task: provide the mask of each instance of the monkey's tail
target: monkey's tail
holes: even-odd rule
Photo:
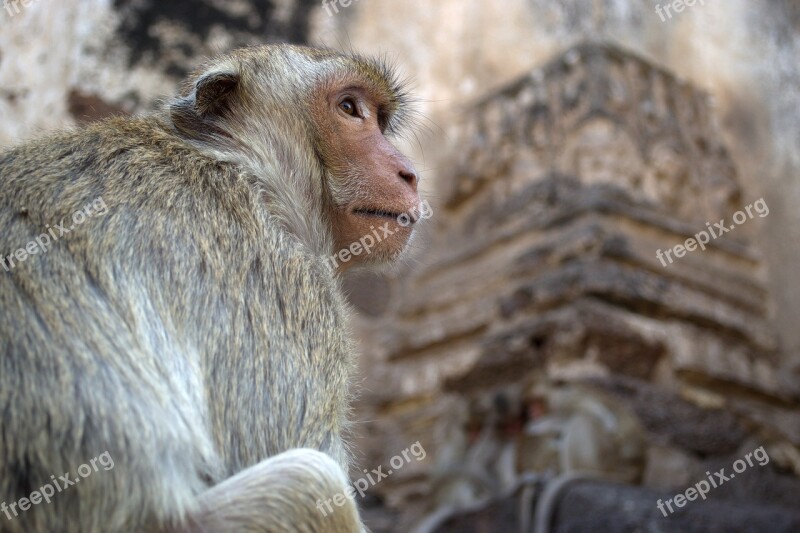
[[[533,533],[550,533],[554,512],[560,498],[563,494],[566,488],[575,481],[583,481],[597,479],[584,473],[566,473],[554,478],[545,484],[544,488],[540,496],[536,500],[534,515]],[[528,524],[522,524],[525,529],[520,530],[525,533],[529,533]]]

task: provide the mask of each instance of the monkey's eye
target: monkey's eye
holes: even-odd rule
[[[357,105],[354,99],[350,97],[348,97],[341,100],[338,105],[340,110],[341,110],[346,114],[350,116],[356,117],[360,117]]]

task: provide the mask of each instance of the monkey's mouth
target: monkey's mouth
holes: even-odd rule
[[[397,220],[405,214],[403,213],[397,213],[379,209],[363,208],[357,208],[352,211],[352,213],[361,216],[382,218],[394,220]],[[406,214],[410,222],[417,222],[410,214]]]

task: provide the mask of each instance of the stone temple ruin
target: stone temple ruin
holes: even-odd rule
[[[428,452],[426,461],[414,462],[375,487],[383,505],[366,513],[374,530],[410,530],[423,522],[430,531],[511,531],[537,511],[537,482],[521,483],[527,472],[546,477],[581,470],[598,460],[565,456],[565,429],[580,415],[601,427],[588,440],[606,434],[613,446],[591,452],[610,465],[590,468],[597,481],[576,481],[562,490],[550,512],[554,529],[623,530],[626,524],[651,525],[665,531],[692,531],[700,523],[731,531],[743,524],[770,531],[800,530],[800,394],[800,388],[781,372],[781,353],[772,324],[766,271],[752,232],[764,213],[754,213],[730,232],[670,262],[656,256],[722,220],[730,227],[733,214],[759,199],[743,197],[734,164],[723,143],[709,97],[644,59],[612,46],[585,43],[470,107],[450,135],[445,177],[440,185],[425,251],[410,276],[354,291],[353,301],[375,299],[376,290],[389,291],[391,304],[379,319],[358,322],[368,366],[359,418],[366,420],[361,448],[374,453],[375,463],[419,440]],[[770,464],[750,467],[747,474],[665,518],[655,501],[669,498],[762,445]],[[588,415],[554,401],[555,390],[598,399]],[[638,428],[619,438],[623,419]],[[540,430],[549,420],[553,428],[546,437]]]

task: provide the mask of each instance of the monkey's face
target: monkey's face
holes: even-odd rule
[[[359,84],[357,80],[349,79],[327,86],[318,101],[322,104],[315,112],[315,119],[320,121],[318,130],[324,133],[319,140],[324,167],[328,170],[330,209],[336,254],[348,249],[349,254],[343,252],[339,263],[341,271],[358,264],[391,261],[401,254],[409,241],[421,213],[420,198],[417,191],[417,174],[410,161],[391,144],[385,134],[389,119],[389,96],[368,86]]]

